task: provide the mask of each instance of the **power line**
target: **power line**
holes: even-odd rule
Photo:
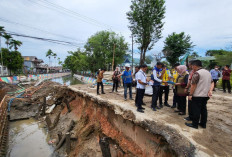
[[[41,37],[37,37],[28,35],[20,34],[14,32],[8,31],[6,31],[8,35],[9,34],[13,36],[17,36],[20,37],[29,38],[37,40],[45,41],[57,44],[64,45],[79,47],[81,44],[70,42],[60,40],[45,38]]]
[[[71,10],[68,9],[56,4],[49,2],[45,0],[37,0],[36,2],[32,0],[27,0],[29,1],[36,4],[53,10],[63,13],[65,13],[65,14],[75,18],[79,18],[77,19],[87,23],[92,24],[96,26],[100,26],[106,28],[111,29],[112,27],[108,25],[91,18],[88,17],[80,14]],[[43,4],[37,2],[39,1],[43,3]]]
[[[12,24],[21,26],[26,27],[30,29],[46,33],[47,34],[48,34],[64,38],[71,40],[79,41],[81,41],[73,38],[72,38],[62,35],[49,32],[38,28],[33,27],[28,25],[22,24],[8,20],[1,17],[0,16],[0,21]]]

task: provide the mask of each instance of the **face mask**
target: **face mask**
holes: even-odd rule
[[[215,70],[218,70],[218,68],[215,68]]]

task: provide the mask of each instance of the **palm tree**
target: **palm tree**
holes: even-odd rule
[[[55,54],[54,52],[52,55],[54,57],[55,63],[55,67],[56,65],[56,60],[55,60],[57,56],[56,52]]]
[[[50,57],[54,54],[53,53],[51,49],[49,49],[46,54],[46,58],[47,56],[49,59],[49,66],[51,66],[50,63]]]
[[[6,33],[5,32],[3,36],[6,40],[6,42],[5,42],[7,46],[7,50],[10,42],[10,38],[11,40],[12,36]]]
[[[8,48],[12,49],[13,47],[16,52],[18,48],[18,47],[22,45],[22,42],[17,40],[12,39],[9,44],[11,46]]]
[[[61,65],[62,63],[62,62],[58,56],[58,64]]]

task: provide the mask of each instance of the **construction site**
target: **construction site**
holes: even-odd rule
[[[136,156],[140,157],[163,156],[184,156],[188,157],[199,156],[232,156],[232,97],[219,91],[215,92],[208,103],[208,119],[207,128],[191,129],[184,125],[184,117],[175,113],[173,108],[165,107],[155,112],[151,110],[151,96],[147,95],[144,99],[145,107],[145,113],[140,113],[136,112],[136,107],[133,100],[124,101],[123,96],[124,87],[120,87],[117,93],[110,93],[113,85],[105,83],[105,90],[106,94],[97,96],[95,83],[88,83],[82,78],[78,83],[73,85],[57,81],[49,80],[41,82],[27,82],[15,85],[0,82],[1,90],[1,97],[0,116],[1,120],[0,135],[0,156],[17,157],[25,157],[29,156],[40,157],[61,157],[65,156],[76,157],[78,156],[83,157],[90,156],[103,157],[132,157]],[[169,98],[169,102],[172,103],[172,92],[170,92]],[[133,89],[133,99],[135,96],[135,89]]]

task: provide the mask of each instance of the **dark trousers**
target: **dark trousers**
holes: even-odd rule
[[[186,96],[178,96],[178,108],[181,112],[186,113]]]
[[[173,96],[173,106],[176,106],[177,102],[178,104],[177,99],[178,98],[175,88],[173,91],[174,95]]]
[[[214,84],[214,88],[215,90],[216,86],[218,79],[213,79]]]
[[[101,90],[103,94],[104,92],[104,87],[102,82],[97,82],[97,93],[99,93],[99,87],[101,84]]]
[[[189,117],[192,121],[193,116],[192,107],[192,100],[188,100],[188,111]]]
[[[157,106],[158,97],[159,97],[160,86],[153,86],[153,90],[152,101],[151,107],[154,108],[158,107]]]
[[[124,83],[124,98],[127,99],[127,88],[129,88],[129,95],[132,100],[132,83]]]
[[[137,89],[137,96],[136,94],[137,99],[136,104],[137,104],[137,108],[140,109],[141,109],[143,101],[143,98],[145,93],[145,89]]]
[[[137,91],[138,91],[137,88],[135,88],[136,92],[135,102],[135,106],[137,103],[138,96]],[[143,100],[142,103],[143,105]]]
[[[192,107],[191,107],[193,115],[192,120],[192,122],[194,126],[198,126],[199,121],[200,119],[200,123],[202,126],[206,126],[207,120],[207,102],[209,98],[207,97],[192,97]]]
[[[162,100],[163,92],[165,95],[164,104],[168,104],[168,98],[169,90],[169,86],[160,86],[159,99],[159,104],[162,105],[163,104]]]
[[[222,80],[223,90],[225,93],[226,91],[226,85],[229,93],[232,91],[231,90],[230,80]]]
[[[114,88],[117,92],[118,86],[118,80],[113,80],[113,87],[112,91],[114,91]]]

